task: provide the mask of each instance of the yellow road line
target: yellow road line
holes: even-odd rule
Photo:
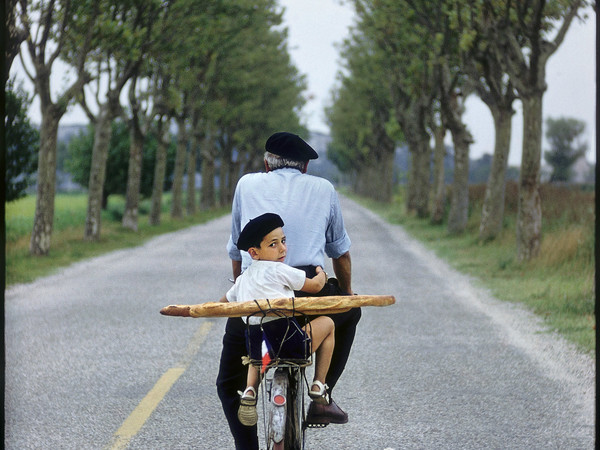
[[[121,450],[126,448],[131,440],[139,431],[179,377],[183,374],[200,348],[208,333],[213,323],[206,320],[199,328],[189,343],[182,359],[177,366],[167,370],[124,422],[114,435],[110,445],[107,448],[111,450]]]
[[[172,368],[165,373],[124,422],[114,435],[113,442],[111,449],[125,449],[131,440],[139,431],[146,421],[175,382],[185,370],[184,368]]]

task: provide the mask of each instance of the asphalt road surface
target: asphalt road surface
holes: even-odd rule
[[[217,398],[215,384],[225,319],[198,319],[160,316],[159,310],[170,303],[193,304],[217,300],[230,286],[231,267],[225,250],[230,218],[225,218],[157,238],[140,247],[113,253],[71,266],[52,276],[7,290],[5,302],[5,448],[10,449],[233,449],[233,444]],[[468,278],[455,272],[406,235],[400,227],[389,225],[351,201],[342,199],[345,221],[352,240],[353,288],[359,294],[394,294],[395,306],[364,308],[349,363],[334,392],[334,399],[350,415],[348,424],[307,431],[308,449],[593,449],[595,429],[595,363],[546,330],[536,318],[519,307],[497,301]]]

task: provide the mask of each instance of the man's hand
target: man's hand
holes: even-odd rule
[[[351,253],[347,252],[338,258],[332,258],[332,263],[334,271],[339,283],[340,289],[345,293],[349,295],[353,295],[351,284],[351,259],[350,254]]]
[[[234,281],[240,276],[242,271],[241,269],[242,265],[242,261],[232,260],[232,269],[233,277]]]

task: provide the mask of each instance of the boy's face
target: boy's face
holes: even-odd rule
[[[270,261],[283,262],[287,252],[286,239],[285,235],[281,227],[279,227],[267,234],[262,240],[259,248],[255,247],[250,247],[249,252],[253,259]]]

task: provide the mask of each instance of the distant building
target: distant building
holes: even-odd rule
[[[571,182],[577,184],[585,184],[594,183],[595,179],[595,164],[588,162],[584,155],[575,162],[571,168]]]

